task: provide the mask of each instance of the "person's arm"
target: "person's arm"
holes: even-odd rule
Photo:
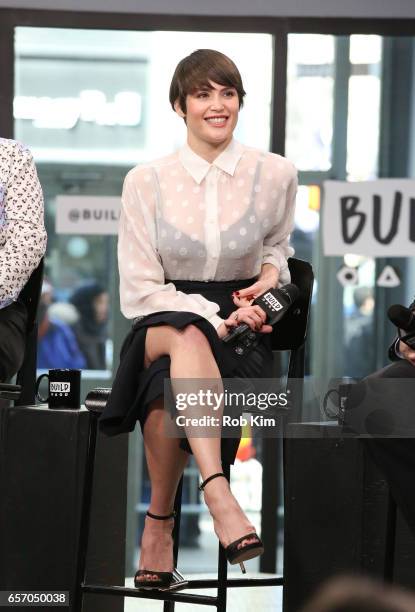
[[[261,272],[257,280],[263,282],[270,288],[276,288],[278,284],[280,275],[280,270],[274,264],[268,263],[264,263],[261,268]]]
[[[298,184],[297,172],[295,168],[291,163],[286,161],[287,167],[284,169],[282,178],[279,165],[273,171],[277,188],[278,184],[282,180],[283,189],[285,190],[285,197],[279,199],[278,207],[275,213],[275,221],[270,230],[264,238],[262,264],[260,279],[272,279],[275,284],[272,286],[280,286],[290,282],[290,276],[287,259],[294,254],[294,249],[289,245],[290,235],[293,230],[294,226],[295,203]],[[270,269],[270,264],[274,269]]]
[[[29,150],[18,143],[12,143],[10,172],[4,194],[0,192],[0,196],[3,200],[0,205],[0,308],[4,308],[16,300],[29,278],[32,272],[38,265],[45,252],[47,239],[44,224],[44,208],[42,191],[32,156]]]
[[[145,184],[141,185],[140,169],[130,172],[125,179],[122,198],[118,245],[118,258],[120,277],[120,288],[121,310],[125,317],[130,318],[162,311],[187,311],[203,316],[217,329],[224,320],[217,315],[220,307],[215,303],[207,300],[199,294],[187,294],[177,291],[173,283],[165,284],[164,270],[156,246],[155,206],[153,197],[148,194]]]
[[[279,287],[290,282],[291,279],[287,259],[294,254],[294,250],[289,243],[290,235],[294,227],[295,202],[298,185],[297,172],[293,165],[285,159],[283,168],[281,168],[281,161],[275,160],[276,156],[272,155],[268,159],[263,171],[266,176],[271,178],[275,186],[274,190],[276,194],[283,189],[282,194],[278,198],[274,214],[274,222],[265,237],[263,243],[261,270],[257,280],[254,284],[239,291],[237,295],[233,295],[233,302],[238,307],[246,306],[252,301],[252,297],[260,295],[269,289]]]
[[[402,359],[405,359],[414,366],[415,366],[415,349],[412,348],[408,346],[408,345],[401,341],[399,341],[396,346],[395,349],[396,355]]]

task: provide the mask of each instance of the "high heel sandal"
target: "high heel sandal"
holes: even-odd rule
[[[239,563],[242,572],[246,573],[245,567],[243,561],[248,560],[260,555],[264,552],[264,547],[262,542],[256,532],[251,532],[232,542],[225,548],[225,554],[228,561],[231,565]],[[215,473],[204,480],[199,486],[199,490],[203,491],[207,483],[213,479],[220,476],[226,477],[224,473]],[[255,538],[255,541],[247,544],[238,550],[238,546],[243,540]]]
[[[145,589],[174,590],[180,588],[182,588],[188,584],[186,580],[178,570],[175,567],[172,572],[159,571],[143,569],[137,570],[134,576],[134,586],[139,589]],[[157,515],[147,511],[146,515],[153,519],[162,520],[166,520],[170,518],[175,517],[176,513],[175,511],[168,515],[163,516]],[[141,576],[150,575],[157,575],[158,580],[137,580]]]

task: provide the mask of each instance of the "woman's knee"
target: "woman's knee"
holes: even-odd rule
[[[146,332],[144,360],[144,367],[147,368],[154,361],[163,355],[169,355],[171,351],[172,346],[175,336],[179,335],[179,330],[171,326],[164,325],[162,326],[149,327]]]
[[[188,350],[190,344],[193,350],[211,349],[209,343],[203,332],[195,325],[189,324],[180,330],[171,326],[150,327],[147,331],[145,348],[144,367],[147,368],[156,359],[164,355],[170,355],[176,350],[184,349]]]
[[[174,338],[175,345],[184,345],[187,349],[191,343],[193,349],[202,348],[206,348],[210,346],[208,341],[204,333],[196,326],[191,323],[181,330],[179,335]]]

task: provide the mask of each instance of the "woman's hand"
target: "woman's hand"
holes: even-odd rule
[[[266,318],[266,314],[257,304],[252,306],[246,306],[238,308],[236,311],[232,312],[230,316],[218,327],[217,332],[220,338],[222,338],[228,334],[231,330],[233,328],[242,323],[246,323],[253,331],[261,333],[268,333],[272,332],[272,326],[265,324]]]
[[[414,366],[415,366],[415,349],[411,349],[408,345],[401,341],[400,340],[398,347],[398,349],[402,356]]]
[[[264,293],[268,290],[277,286],[278,282],[278,277],[273,276],[273,277],[268,276],[263,278],[259,278],[255,283],[245,288],[240,290],[233,293],[232,296],[233,301],[236,306],[241,307],[250,306],[255,298]]]

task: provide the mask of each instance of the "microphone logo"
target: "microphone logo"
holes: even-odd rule
[[[268,292],[262,296],[262,299],[269,305],[271,309],[275,310],[277,312],[283,308],[283,306],[271,292]]]

